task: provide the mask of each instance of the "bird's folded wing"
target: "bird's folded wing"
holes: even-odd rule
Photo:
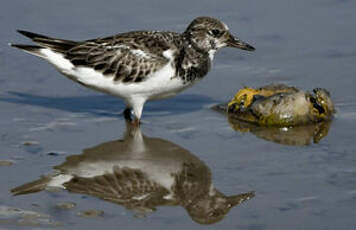
[[[167,44],[164,39],[157,39],[157,37],[150,33],[144,34],[126,33],[128,34],[121,34],[111,37],[85,41],[78,44],[65,52],[65,57],[71,61],[74,66],[90,67],[100,72],[104,75],[109,77],[113,77],[114,81],[123,82],[139,82],[143,81],[153,73],[161,68],[169,62],[169,59],[164,56],[163,52],[171,48]]]

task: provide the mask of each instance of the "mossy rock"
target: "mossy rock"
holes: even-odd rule
[[[269,85],[256,89],[246,87],[238,91],[232,100],[227,104],[215,106],[215,110],[223,111],[227,113],[230,118],[250,123],[257,124],[261,126],[290,127],[302,125],[315,124],[319,122],[331,120],[335,111],[333,103],[330,98],[330,94],[326,89],[318,88],[313,89],[312,93],[307,91],[303,91],[296,88],[280,84],[281,85]]]

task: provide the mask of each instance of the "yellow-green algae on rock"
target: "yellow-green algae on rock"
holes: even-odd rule
[[[296,88],[280,84],[281,85],[269,85],[256,89],[246,87],[238,91],[232,100],[228,103],[227,108],[228,115],[232,118],[265,126],[278,126],[282,127],[289,126],[294,126],[310,124],[331,120],[335,110],[330,97],[330,93],[325,89],[319,88],[315,88],[312,93],[307,91],[300,90]]]

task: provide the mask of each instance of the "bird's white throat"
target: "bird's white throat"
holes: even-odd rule
[[[212,50],[208,50],[210,51],[208,52],[210,60],[213,61],[214,57],[215,54],[217,50],[213,49]]]

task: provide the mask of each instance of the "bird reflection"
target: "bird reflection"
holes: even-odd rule
[[[52,175],[43,176],[37,180],[12,189],[14,195],[26,194],[36,192],[55,187],[63,188],[71,192],[91,195],[123,206],[132,211],[137,215],[144,215],[156,210],[156,206],[182,206],[194,221],[201,224],[211,224],[222,220],[232,207],[238,205],[254,196],[254,192],[243,193],[230,196],[226,196],[217,190],[212,183],[212,176],[209,168],[198,158],[185,149],[164,139],[147,137],[142,134],[140,129],[127,124],[127,128],[123,140],[110,141],[96,146],[92,148],[84,149],[82,154],[69,156],[63,164],[54,167],[55,171]]]
[[[309,145],[313,143],[319,143],[321,139],[327,136],[331,125],[331,121],[326,121],[308,125],[291,127],[266,127],[260,126],[253,124],[240,121],[229,116],[228,120],[231,127],[235,130],[241,132],[251,132],[257,137],[261,138],[265,140],[274,142],[279,144],[296,146]]]

